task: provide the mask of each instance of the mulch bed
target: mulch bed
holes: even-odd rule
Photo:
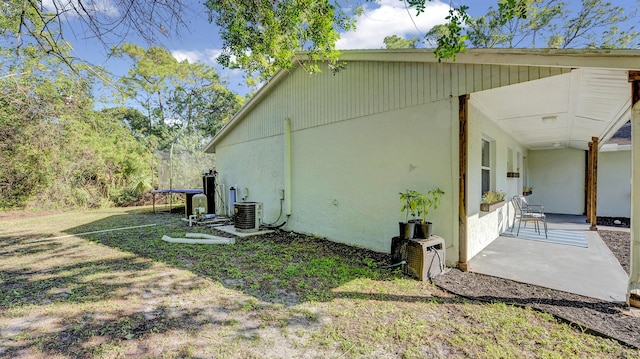
[[[434,278],[434,283],[440,287],[455,294],[475,300],[503,302],[515,305],[529,307],[546,312],[595,334],[610,337],[633,348],[640,348],[640,310],[627,308],[627,306],[603,301],[596,299],[537,286],[469,272],[463,272],[457,269],[451,269],[445,274]],[[599,231],[600,235],[624,268],[629,274],[630,240],[629,232],[608,231]]]

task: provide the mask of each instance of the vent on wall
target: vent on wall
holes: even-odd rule
[[[237,231],[242,232],[254,232],[259,230],[263,212],[263,203],[259,202],[236,202],[234,205],[234,226]]]

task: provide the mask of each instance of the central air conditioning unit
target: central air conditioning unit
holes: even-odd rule
[[[263,214],[263,203],[259,202],[236,202],[234,205],[234,228],[240,232],[255,232],[259,230]]]

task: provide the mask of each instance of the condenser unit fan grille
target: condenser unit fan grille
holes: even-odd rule
[[[262,203],[254,202],[236,202],[234,205],[234,211],[235,215],[234,224],[235,229],[239,231],[256,231],[259,229],[260,221],[261,209]]]

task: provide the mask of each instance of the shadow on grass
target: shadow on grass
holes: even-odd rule
[[[0,356],[7,357],[17,357],[37,346],[37,351],[45,354],[52,355],[63,353],[71,357],[80,358],[101,357],[103,351],[109,351],[109,347],[101,347],[101,344],[121,346],[117,343],[125,343],[129,342],[135,344],[122,356],[153,357],[158,354],[158,348],[141,341],[151,335],[177,330],[186,332],[195,337],[204,326],[213,324],[220,328],[232,327],[238,323],[232,320],[221,320],[214,323],[204,315],[201,310],[179,310],[175,308],[159,307],[151,311],[128,313],[122,313],[112,318],[101,318],[96,315],[89,313],[76,317],[66,319],[59,323],[57,329],[38,334],[37,339],[30,341],[23,341],[16,345],[5,342],[0,351]]]
[[[87,261],[79,263],[58,266],[35,271],[23,269],[5,270],[0,271],[0,276],[5,284],[0,289],[0,307],[8,307],[49,304],[62,302],[71,303],[78,303],[93,302],[108,299],[113,299],[121,288],[130,288],[130,283],[122,280],[123,278],[134,279],[139,276],[138,271],[149,269],[152,261],[134,261],[129,258],[107,260]],[[73,257],[66,257],[65,260],[73,262]],[[98,279],[92,280],[86,280],[90,276]]]
[[[369,278],[374,280],[395,278],[401,274],[377,267],[391,263],[389,255],[349,246],[313,237],[282,231],[262,235],[236,239],[236,245],[200,245],[168,243],[161,240],[161,236],[184,237],[186,232],[201,232],[227,237],[232,235],[205,227],[188,227],[179,214],[175,215],[136,212],[125,216],[117,216],[70,229],[68,233],[81,233],[120,227],[142,225],[159,221],[161,225],[114,232],[107,232],[80,236],[98,243],[175,267],[188,270],[202,277],[217,281],[229,289],[238,290],[265,301],[293,305],[308,301],[326,301],[334,298],[333,289],[357,278]]]

